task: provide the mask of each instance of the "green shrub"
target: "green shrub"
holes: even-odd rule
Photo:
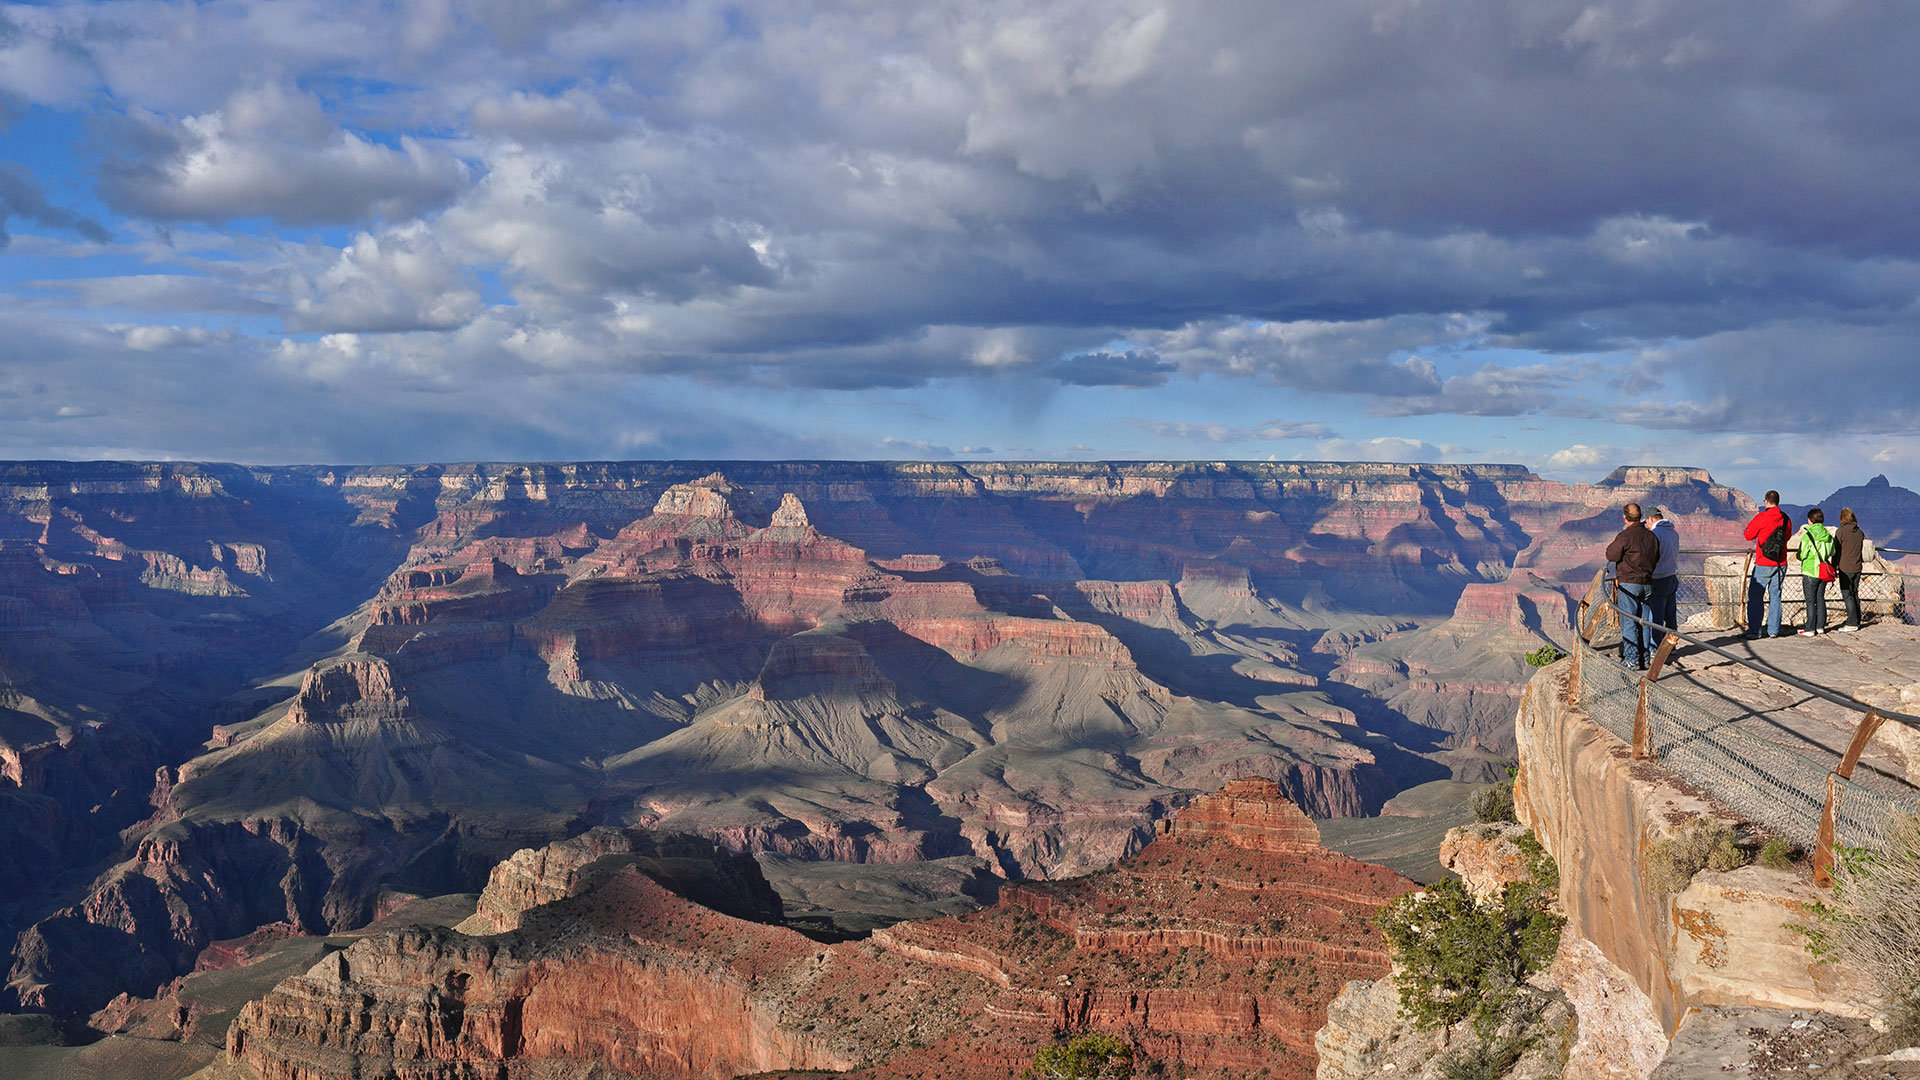
[[[1471,804],[1476,820],[1482,823],[1517,823],[1512,780],[1497,782],[1472,796]]]
[[[1672,836],[1649,845],[1644,859],[1644,873],[1648,887],[1656,896],[1673,896],[1684,890],[1695,875],[1703,869],[1730,870],[1747,864],[1750,854],[1737,843],[1736,834],[1731,826],[1716,819],[1703,817],[1695,819]]]
[[[1528,830],[1514,838],[1514,843],[1525,859],[1534,887],[1549,901],[1557,895],[1560,881],[1557,864],[1547,852],[1532,831]]]
[[[1042,1048],[1021,1075],[1026,1080],[1129,1080],[1134,1074],[1134,1050],[1129,1043],[1113,1035],[1102,1033],[1087,1033],[1074,1036],[1065,1042]]]
[[[1547,643],[1538,649],[1524,654],[1524,660],[1530,667],[1537,668],[1545,667],[1569,655],[1551,643]]]
[[[1809,949],[1824,963],[1844,962],[1865,973],[1886,1002],[1895,1034],[1920,1035],[1920,920],[1913,914],[1920,909],[1920,817],[1899,813],[1888,822],[1886,846],[1880,849],[1837,848],[1831,900],[1813,905],[1814,926],[1798,928],[1807,935]]]
[[[1796,845],[1779,838],[1770,838],[1763,846],[1756,859],[1760,865],[1775,869],[1787,869],[1804,854]]]
[[[1508,883],[1497,900],[1477,902],[1459,880],[1450,878],[1421,893],[1405,895],[1383,908],[1377,918],[1398,966],[1394,975],[1403,1013],[1420,1029],[1447,1028],[1472,1017],[1477,1031],[1490,1032],[1517,988],[1528,976],[1548,965],[1556,951],[1565,920],[1550,910],[1551,895],[1530,882]]]

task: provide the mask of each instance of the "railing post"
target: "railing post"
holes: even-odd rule
[[[1663,636],[1662,644],[1657,648],[1651,661],[1648,670],[1643,676],[1643,680],[1649,683],[1657,679],[1671,656],[1679,639],[1675,633],[1668,633]]]
[[[1741,573],[1737,607],[1738,617],[1737,625],[1750,635],[1753,631],[1748,615],[1752,608],[1751,593],[1753,587],[1752,572],[1754,565],[1754,553],[1750,549],[1745,556]]]
[[[1828,787],[1813,860],[1813,883],[1820,888],[1831,888],[1833,884],[1832,874],[1835,819],[1840,799],[1839,777],[1836,772],[1828,776]]]
[[[1869,710],[1859,724],[1841,761],[1828,778],[1828,788],[1813,860],[1813,874],[1816,887],[1827,888],[1832,886],[1836,817],[1842,794],[1841,781],[1850,779],[1871,737],[1885,721],[1877,710]]]
[[[1670,633],[1665,635],[1646,671],[1639,680],[1638,695],[1632,738],[1632,757],[1637,760],[1653,757],[1650,746],[1650,727],[1647,715],[1649,695],[1652,691],[1652,686],[1671,654],[1678,639],[1676,635]]]
[[[1854,770],[1870,738],[1884,722],[1884,718],[1875,710],[1870,710],[1863,718],[1858,726],[1841,762],[1835,771],[1840,777],[1850,780]]]
[[[1580,683],[1582,667],[1582,659],[1585,646],[1577,627],[1572,644],[1572,661],[1568,680],[1567,699],[1569,706],[1578,706],[1580,699]]]
[[[1638,696],[1632,735],[1632,758],[1638,760],[1650,757],[1647,712],[1647,701],[1651,682],[1643,676],[1639,681]]]

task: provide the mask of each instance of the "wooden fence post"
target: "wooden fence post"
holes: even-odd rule
[[[1813,860],[1813,875],[1816,886],[1827,889],[1832,886],[1836,817],[1842,795],[1841,780],[1850,780],[1868,742],[1885,720],[1877,711],[1870,710],[1860,722],[1841,761],[1828,778],[1828,787]]]
[[[1567,701],[1570,706],[1578,706],[1580,699],[1580,683],[1582,668],[1582,659],[1585,646],[1580,634],[1576,632],[1572,645],[1572,662],[1568,680]]]
[[[1632,758],[1637,759],[1644,759],[1650,756],[1648,745],[1649,741],[1647,713],[1647,701],[1651,682],[1643,677],[1639,680],[1638,699],[1634,720],[1632,736]]]
[[[1828,778],[1828,789],[1818,832],[1813,864],[1813,882],[1819,888],[1832,888],[1833,851],[1835,828],[1835,817],[1840,799],[1839,778],[1837,774],[1830,774]]]

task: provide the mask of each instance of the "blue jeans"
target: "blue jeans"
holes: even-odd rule
[[[1642,668],[1650,659],[1649,643],[1653,633],[1645,626],[1623,617],[1619,622],[1622,639],[1622,661],[1629,667]],[[1620,583],[1618,587],[1618,607],[1624,614],[1646,619],[1653,618],[1653,611],[1650,603],[1653,585]]]
[[[1679,580],[1677,576],[1656,577],[1652,584],[1651,604],[1653,621],[1667,628],[1677,628],[1677,597]],[[1665,642],[1665,632],[1656,632],[1653,638],[1653,645],[1657,647]]]
[[[1770,637],[1779,636],[1781,621],[1781,602],[1786,566],[1764,566],[1756,564],[1753,568],[1748,591],[1747,633],[1753,636],[1761,625],[1763,598],[1765,605],[1765,634]]]

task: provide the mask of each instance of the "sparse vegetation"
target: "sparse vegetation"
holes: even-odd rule
[[[1755,861],[1765,867],[1776,869],[1787,869],[1803,855],[1798,846],[1779,838],[1769,838],[1762,847]]]
[[[1673,836],[1650,844],[1644,858],[1644,875],[1649,889],[1657,896],[1673,896],[1684,890],[1696,874],[1704,869],[1727,871],[1746,865],[1751,859],[1751,854],[1739,845],[1736,834],[1730,825],[1716,819],[1696,818]]]
[[[1568,655],[1552,643],[1548,643],[1533,651],[1524,654],[1524,660],[1531,668],[1542,668],[1557,661]]]
[[[1517,823],[1517,818],[1513,790],[1512,778],[1494,784],[1472,796],[1472,807],[1476,820],[1481,823]]]
[[[1885,849],[1837,848],[1832,900],[1814,905],[1815,925],[1799,928],[1808,936],[1808,948],[1825,964],[1843,961],[1865,972],[1884,998],[1896,1037],[1920,1038],[1920,920],[1915,913],[1920,910],[1920,816],[1898,814],[1889,822]]]
[[[1443,1058],[1440,1064],[1440,1071],[1447,1080],[1496,1080],[1507,1073],[1519,1060],[1529,1046],[1523,1038],[1488,1038],[1470,1045],[1462,1047]]]
[[[1066,1041],[1042,1048],[1021,1075],[1024,1080],[1129,1080],[1134,1074],[1134,1047],[1118,1037],[1103,1033],[1086,1033],[1074,1036]]]
[[[1497,900],[1477,902],[1460,881],[1449,879],[1423,892],[1402,897],[1383,909],[1378,919],[1398,965],[1394,976],[1403,1012],[1418,1028],[1449,1028],[1467,1018],[1487,1042],[1525,979],[1549,963],[1558,947],[1564,918],[1550,910],[1558,882],[1558,868],[1535,840],[1528,852],[1534,879],[1506,884]]]
[[[1526,859],[1533,886],[1550,902],[1557,894],[1560,880],[1557,864],[1530,829],[1514,838],[1515,845]]]

